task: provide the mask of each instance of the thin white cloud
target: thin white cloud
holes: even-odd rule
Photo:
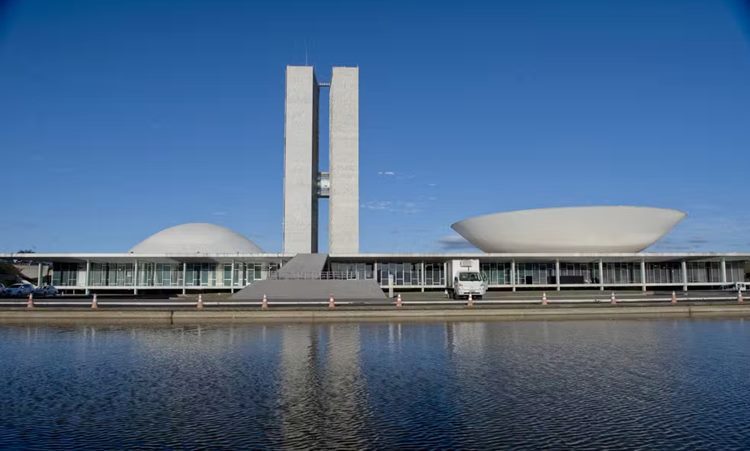
[[[474,246],[462,237],[458,235],[448,235],[440,238],[437,241],[438,246],[443,250],[451,251],[454,250],[476,250],[475,246]]]
[[[421,210],[416,202],[408,201],[392,201],[381,200],[377,201],[368,201],[361,204],[361,208],[364,209],[376,211],[382,211],[394,213],[413,214],[421,212]]]
[[[393,171],[378,171],[378,175],[385,176],[394,176],[397,174]]]

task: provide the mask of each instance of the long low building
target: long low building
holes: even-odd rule
[[[426,254],[333,254],[328,256],[325,272],[311,277],[359,279],[375,279],[385,290],[389,285],[389,275],[396,290],[445,290],[448,261],[477,259],[491,290],[549,289],[555,290],[570,289],[661,289],[678,290],[727,288],[745,280],[750,264],[750,253],[582,253],[548,254],[535,253],[511,254],[476,253]],[[0,259],[26,262],[36,266],[38,279],[68,293],[119,292],[139,293],[152,292],[182,293],[204,291],[236,291],[256,281],[274,277],[275,271],[293,258],[293,254],[271,253],[171,253],[149,254],[119,253],[39,253],[35,254],[0,254]]]

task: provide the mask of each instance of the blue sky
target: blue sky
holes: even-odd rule
[[[288,64],[315,64],[319,80],[329,80],[331,65],[360,66],[361,251],[369,252],[445,251],[464,248],[448,225],[470,215],[525,208],[606,204],[630,204],[677,208],[688,212],[689,217],[651,251],[750,251],[750,213],[747,182],[750,177],[750,45],[738,3],[705,0],[444,2],[436,1],[359,2],[301,1],[23,1],[6,3],[0,19],[0,147],[5,203],[0,218],[0,251],[122,251],[161,228],[185,222],[212,222],[238,230],[270,252],[281,249],[284,67]]]

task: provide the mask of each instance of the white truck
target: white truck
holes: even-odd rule
[[[447,273],[448,277],[448,295],[454,299],[458,299],[462,297],[467,297],[471,294],[473,298],[480,298],[487,292],[487,281],[483,278],[481,273],[478,259],[463,259],[461,260],[452,260],[448,262],[448,268]]]

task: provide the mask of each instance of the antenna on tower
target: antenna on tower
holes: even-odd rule
[[[306,40],[304,41],[305,53],[305,66],[309,65],[308,64],[308,49]]]

